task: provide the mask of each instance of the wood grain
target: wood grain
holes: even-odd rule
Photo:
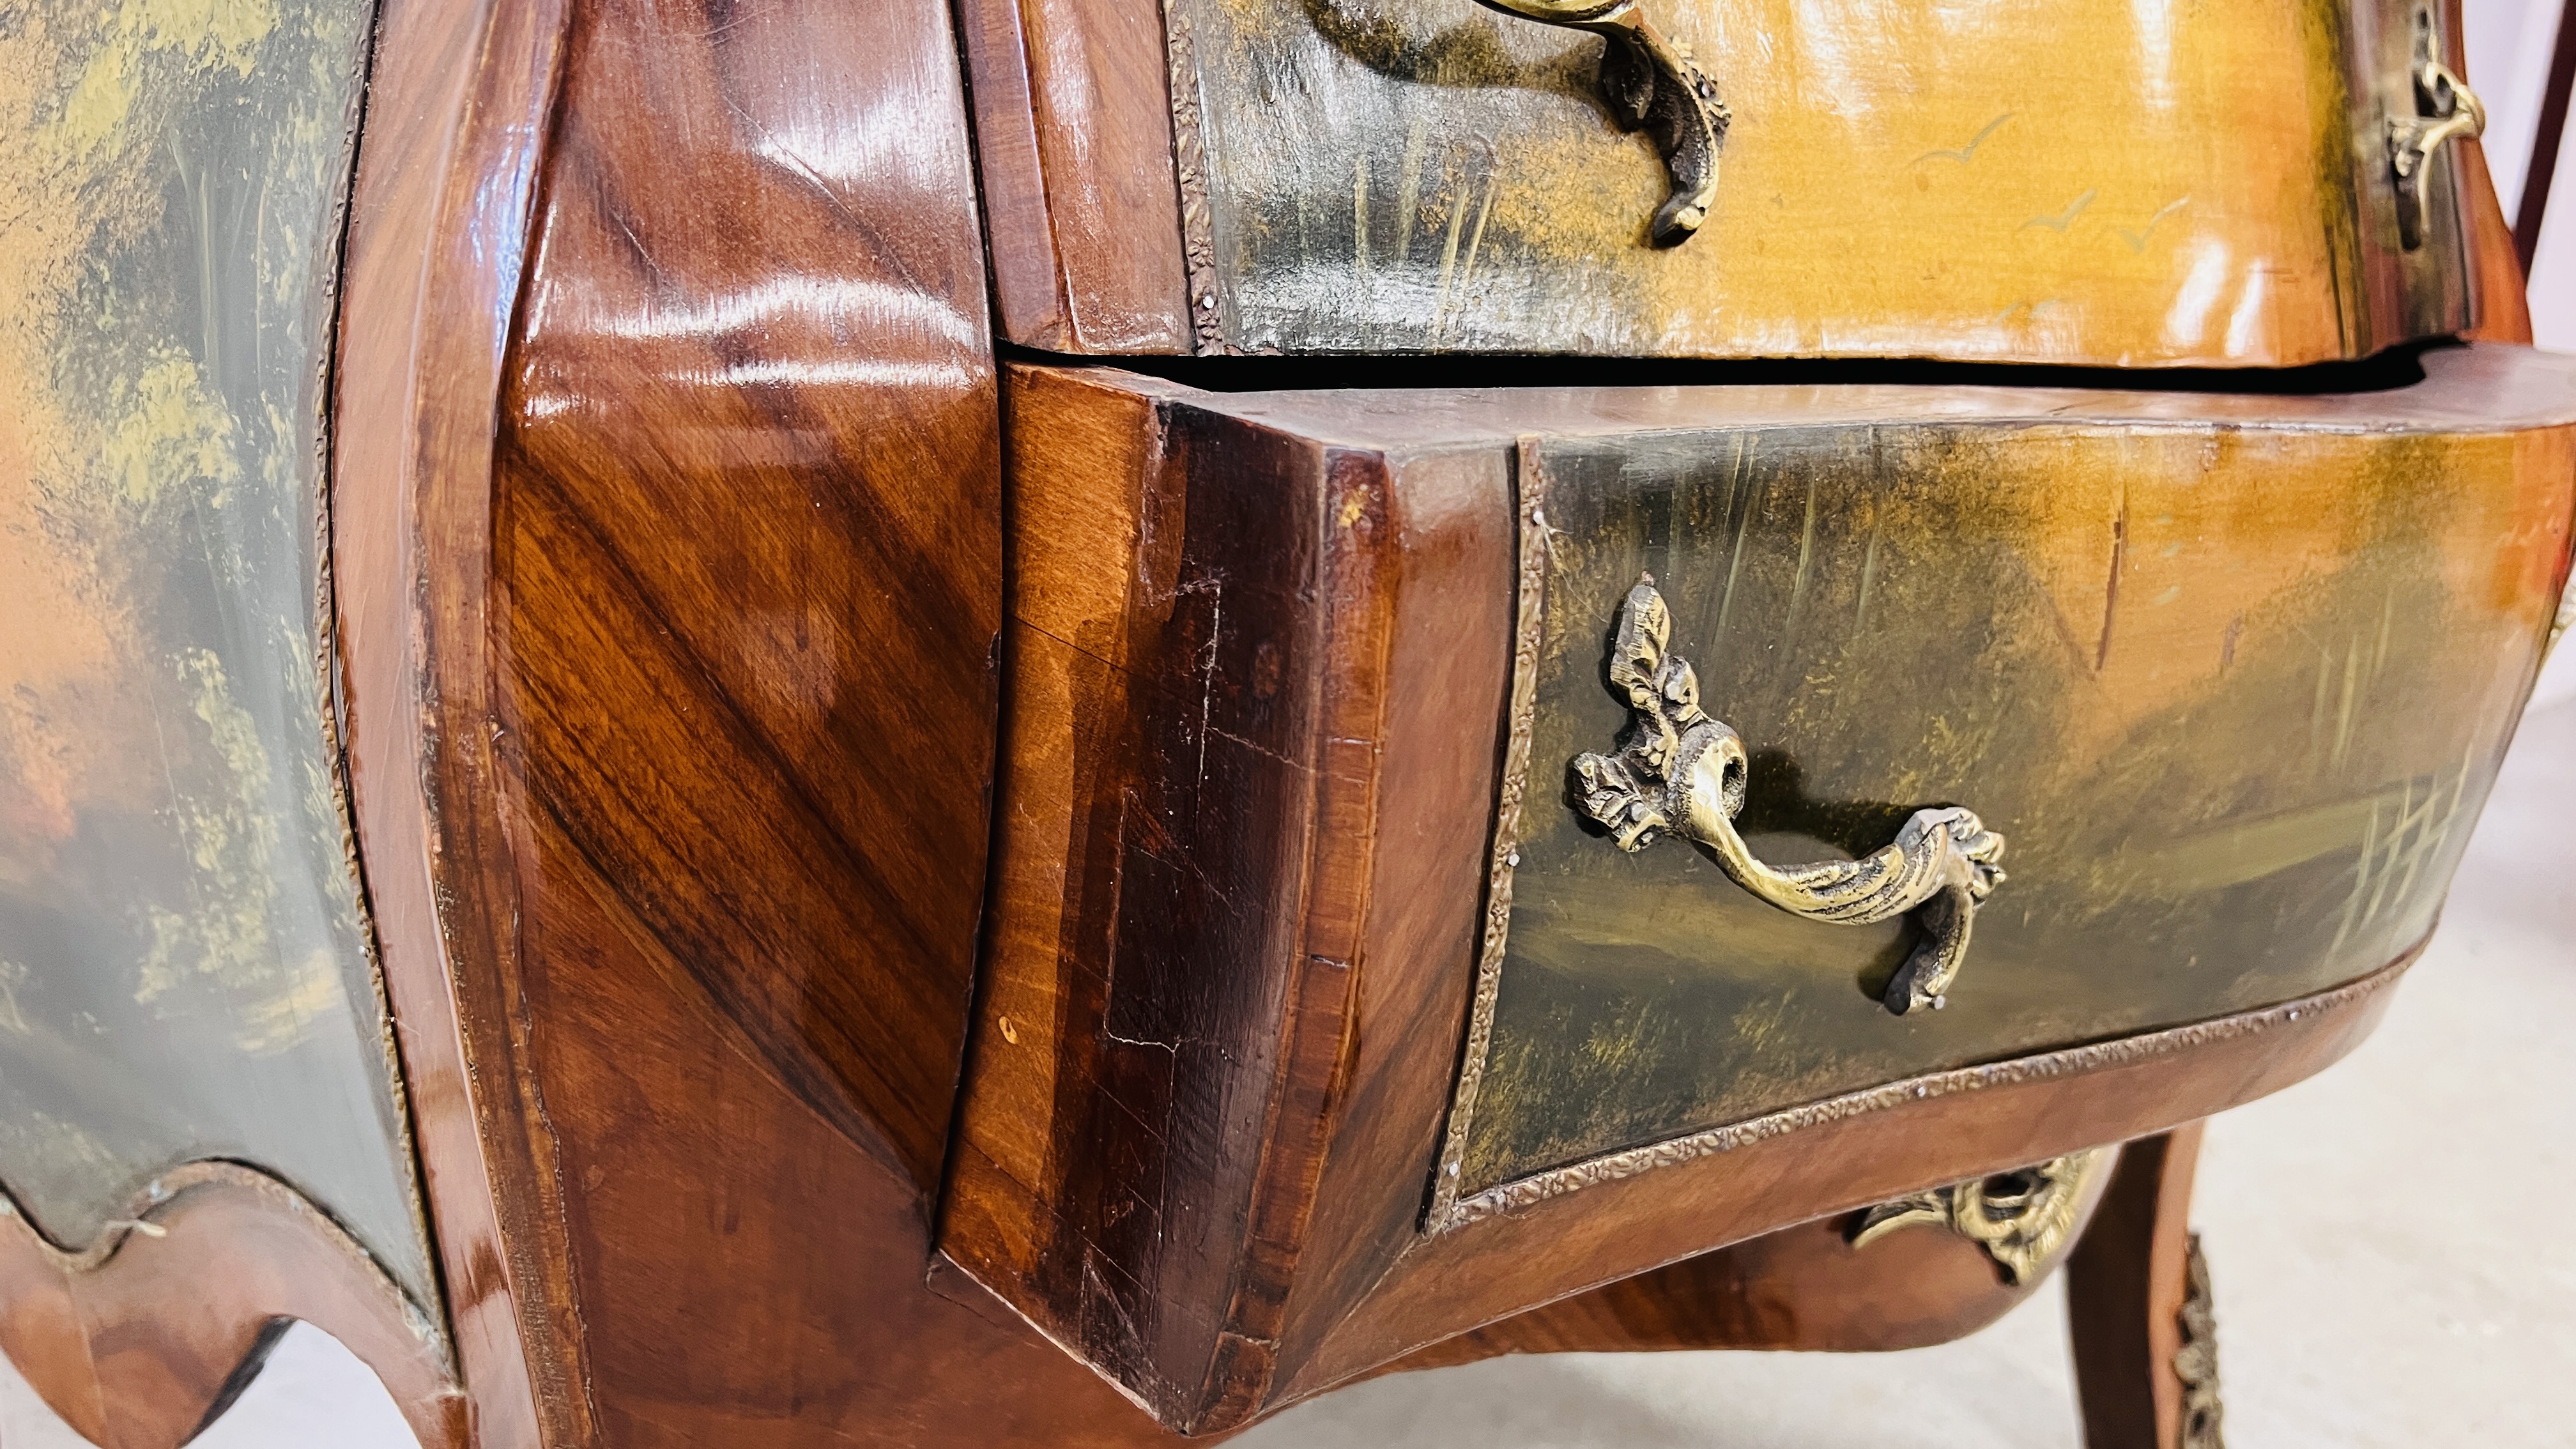
[[[341,549],[362,832],[424,1110],[438,1225],[469,1332],[466,1380],[486,1443],[1130,1445],[1159,1435],[1131,1403],[958,1275],[935,1268],[928,1230],[967,1005],[986,842],[999,608],[998,424],[964,113],[944,6],[882,6],[863,27],[819,3],[755,8],[575,6],[543,55],[561,90],[517,148],[454,161],[483,191],[478,210],[448,191],[362,230],[361,273],[415,263],[349,324]],[[489,103],[428,155],[470,150]]]
[[[560,1210],[526,1052],[528,1025],[516,991],[512,892],[503,873],[488,749],[488,512],[503,348],[521,284],[542,138],[552,112],[567,11],[557,0],[393,0],[384,7],[346,244],[334,405],[331,534],[343,729],[355,831],[400,1052],[451,1327],[481,1449],[585,1442],[592,1431],[559,1234]]]
[[[2527,263],[2520,251],[2515,225],[2504,214],[2481,141],[2459,148],[2477,321],[2461,335],[2478,340],[2528,345],[2534,340],[2526,288]],[[2444,32],[2450,41],[2448,59],[2455,73],[2474,84],[2481,78],[2469,76],[2460,0],[2444,0]]]
[[[979,174],[987,205],[994,292],[1004,339],[1021,345],[1074,353],[1182,353],[1192,350],[1167,73],[1163,15],[1151,0],[958,0],[964,53],[972,84]]]
[[[2087,1449],[2180,1449],[2184,1387],[2173,1366],[2182,1343],[2180,1316],[2185,1297],[2192,1183],[2204,1125],[2196,1121],[2125,1146],[2108,1194],[2068,1265],[2069,1314]]]
[[[349,1235],[293,1190],[265,1174],[227,1163],[203,1161],[164,1172],[88,1249],[70,1253],[45,1240],[7,1199],[0,1197],[0,1345],[41,1399],[73,1429],[103,1449],[178,1449],[232,1401],[289,1321],[308,1322],[331,1334],[376,1372],[425,1449],[464,1449],[470,1442],[468,1412],[437,1339],[426,1334],[402,1291]]]
[[[1153,424],[1149,396],[1099,388],[1079,375],[1029,372],[1014,401],[1013,725],[1006,759],[994,932],[942,1245],[1044,1326],[1111,1366],[1176,1426],[1227,1427],[1255,1409],[1253,1401],[1195,1401],[1202,1383],[1172,1366],[1218,1360],[1217,1392],[1266,1381],[1342,1076],[1364,1019],[1407,1028],[1353,988],[1362,955],[1449,957],[1470,945],[1473,918],[1443,909],[1476,889],[1474,857],[1430,848],[1439,823],[1481,814],[1491,763],[1471,749],[1401,779],[1380,770],[1389,742],[1430,755],[1461,719],[1496,717],[1503,661],[1474,643],[1505,628],[1509,596],[1489,586],[1510,532],[1499,465],[1459,467],[1411,493],[1400,513],[1375,462],[1287,436]],[[1435,1122],[1391,1123],[1409,1159],[1431,1149]],[[1427,545],[1399,575],[1390,565],[1405,538]],[[1434,1051],[1415,1064],[1432,1090],[1446,1069]],[[1390,691],[1390,662],[1429,687]]]
[[[940,1241],[958,1262],[1185,1431],[1215,1432],[1496,1318],[1835,1211],[2170,1126],[2295,1081],[2341,1055],[2377,1015],[2379,994],[2426,924],[2411,914],[2322,969],[2275,982],[2281,1005],[2211,993],[2090,1027],[2011,1043],[1948,1059],[1992,1064],[1936,1071],[1907,1062],[1704,1134],[1606,1157],[1463,1228],[1423,1237],[1420,1216],[1468,1008],[1493,805],[1515,567],[1507,500],[1513,470],[1557,433],[1598,448],[1700,425],[1887,425],[1910,412],[2087,429],[2251,428],[2296,453],[2360,434],[2411,439],[2529,429],[2523,444],[2458,473],[2515,522],[2459,532],[2463,609],[2502,609],[2493,677],[2452,696],[2490,761],[2519,698],[2569,548],[2568,398],[2560,365],[2502,348],[2428,354],[2428,382],[2400,393],[2305,396],[1889,388],[1213,394],[1111,373],[1012,369],[1012,727],[1006,736],[991,945]],[[2150,643],[2207,626],[2214,659],[2234,596],[2221,588],[2131,625]],[[2180,687],[2099,669],[2100,650],[2085,655],[2093,689],[2134,729]],[[2288,505],[2263,489],[2212,489],[2250,508]]]
[[[362,158],[338,409],[336,546],[356,803],[476,1430],[482,1443],[1146,1445],[1170,1439],[1095,1363],[1173,1422],[1218,1432],[1482,1323],[1827,1213],[2204,1114],[2314,1071],[2368,1030],[2386,981],[2196,1031],[1925,1078],[1696,1163],[1594,1188],[1424,1244],[1415,1231],[1464,1015],[1483,842],[1498,719],[1512,591],[1505,454],[1423,461],[1419,492],[1394,490],[1382,449],[1314,435],[1292,414],[1249,428],[1173,405],[1177,388],[1054,377],[1011,400],[1020,475],[1010,539],[963,98],[945,9],[908,0],[859,27],[810,0],[752,9],[399,0]],[[1178,272],[1093,315],[1065,275],[1078,205],[1033,249],[993,248],[1005,316],[1166,347]],[[987,963],[975,982],[1007,541],[1011,674]],[[1104,53],[1055,44],[1030,96],[1149,73],[1142,27]],[[970,15],[972,45],[1052,46],[1056,15]],[[1158,255],[1149,184],[1094,227]],[[1985,1291],[1903,1309],[1923,1334],[1982,1312]],[[1030,122],[1031,149],[1094,139],[1061,117]],[[947,1141],[971,1003],[968,1099]],[[1441,405],[1395,425],[1436,431],[1460,416]]]

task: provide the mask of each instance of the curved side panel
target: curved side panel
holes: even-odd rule
[[[504,853],[491,803],[484,606],[499,375],[527,247],[541,145],[553,103],[567,14],[559,0],[387,0],[359,162],[347,248],[337,384],[332,537],[352,810],[394,1016],[460,1365],[482,1449],[592,1442],[542,1124],[519,1061],[528,1024],[516,1010],[508,877],[485,868]]]
[[[497,0],[469,42],[458,5],[396,0],[363,159],[345,326],[336,532],[357,814],[480,1444],[1125,1446],[1160,1436],[1119,1394],[958,1276],[934,1268],[929,1229],[971,985],[996,708],[992,647],[1000,612],[997,409],[957,62],[944,5],[906,0],[867,15],[804,0],[753,8]]]
[[[0,1196],[0,1345],[40,1396],[73,1428],[105,1449],[176,1449],[230,1402],[285,1319],[312,1323],[341,1341],[378,1374],[426,1449],[465,1445],[468,1417],[431,1328],[357,1243],[294,1190],[266,1175],[229,1163],[200,1161],[165,1172],[82,1253],[65,1252],[45,1240],[9,1199]]]

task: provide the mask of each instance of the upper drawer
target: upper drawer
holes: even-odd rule
[[[946,1251],[1177,1425],[1218,1429],[1447,1333],[1792,1221],[2174,1125],[2302,1076],[2430,928],[2530,683],[2567,563],[2576,481],[2576,361],[2512,347],[2432,349],[2415,386],[2341,397],[1863,386],[1208,393],[1098,368],[1008,372],[1011,560],[1005,729],[979,1013],[942,1219]]]
[[[965,0],[997,289],[1011,340],[1072,352],[1520,352],[1639,356],[1908,356],[2114,366],[2293,365],[2343,359],[2471,324],[2459,157],[2469,111],[2425,65],[2446,47],[2424,0],[2314,0],[2278,5],[2137,6],[2126,0],[2018,0],[1966,8],[1929,0],[1648,0],[1595,26],[1641,19],[1682,49],[1589,34],[1452,0]],[[1602,61],[1635,54],[1649,83],[1633,92],[1670,109],[1623,133],[1603,95]],[[1697,67],[1727,117],[1712,163],[1693,137],[1707,108],[1650,78]],[[1706,221],[1657,243],[1651,219],[1705,178]],[[1522,11],[1577,8],[1556,0],[1490,0]]]

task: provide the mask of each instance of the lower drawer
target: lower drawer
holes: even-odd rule
[[[2315,397],[1876,386],[1213,394],[1106,370],[1015,371],[1012,690],[991,946],[944,1238],[950,1254],[1181,1427],[1218,1428],[1417,1343],[1590,1284],[1888,1193],[2157,1129],[2288,1081],[2339,1050],[2301,1035],[2426,937],[2533,676],[2567,564],[2576,454],[2576,363],[2514,348],[2428,352],[2422,382],[2393,392]]]

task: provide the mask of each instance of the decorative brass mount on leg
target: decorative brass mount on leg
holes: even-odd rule
[[[1634,0],[1480,0],[1491,8],[1525,19],[1600,34],[1607,43],[1599,74],[1600,90],[1617,123],[1625,130],[1647,129],[1668,167],[1673,191],[1651,220],[1650,237],[1657,246],[1675,246],[1693,235],[1714,208],[1718,149],[1731,119],[1712,82],[1683,47],[1664,35],[1647,20]]]
[[[2110,1149],[2096,1148],[2005,1173],[1936,1188],[1867,1209],[1853,1225],[1849,1239],[1856,1249],[1900,1228],[1916,1225],[1945,1226],[1977,1243],[1994,1260],[2006,1283],[2018,1286],[2032,1281],[2055,1257],[2071,1233],[2090,1177],[2112,1159]]]
[[[1571,762],[1583,811],[1610,831],[1620,848],[1634,853],[1652,842],[1658,831],[1677,830],[1708,849],[1731,880],[1773,906],[1807,918],[1841,924],[1870,924],[1913,912],[1923,938],[1888,984],[1882,1001],[1899,1016],[1925,1006],[1938,1009],[1965,959],[1976,908],[2006,876],[1997,867],[2006,842],[1965,808],[1919,809],[1900,830],[1894,843],[1862,859],[1776,868],[1755,858],[1732,824],[1746,797],[1747,756],[1737,732],[1701,711],[1695,672],[1688,662],[1667,652],[1670,613],[1647,575],[1628,594],[1620,612],[1609,670],[1613,686],[1625,691],[1633,713],[1632,726],[1616,755],[1584,753]]]
[[[2173,1369],[2182,1386],[2182,1416],[2180,1449],[2224,1449],[2213,1296],[2200,1236],[2196,1231],[2187,1237],[2186,1296],[2179,1313],[2181,1344],[2174,1356]]]

